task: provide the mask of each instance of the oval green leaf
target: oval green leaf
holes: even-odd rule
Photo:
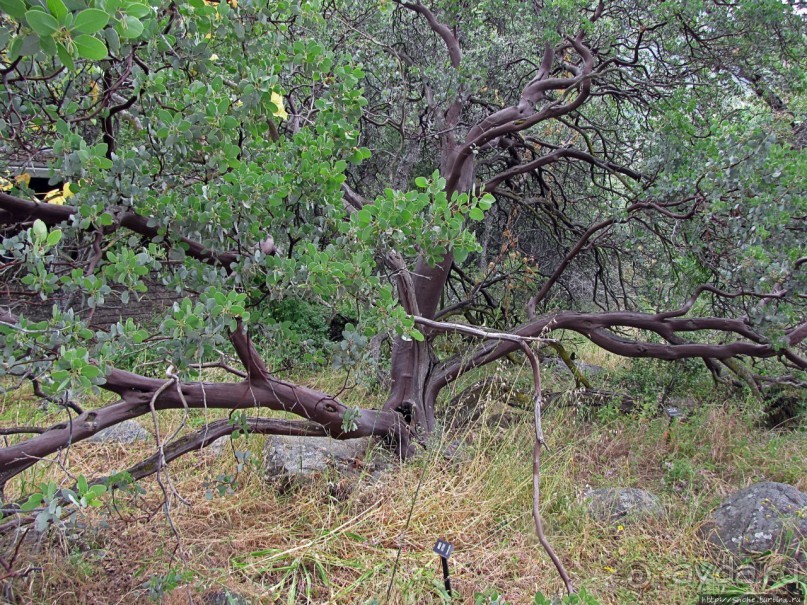
[[[469,212],[469,217],[473,220],[478,221],[482,221],[484,218],[484,214],[482,210],[474,206]]]
[[[55,229],[49,233],[46,240],[46,244],[48,247],[52,247],[59,243],[62,237],[62,233],[59,229]]]
[[[25,13],[26,21],[33,31],[40,36],[49,36],[56,32],[59,26],[57,21],[52,15],[48,14],[41,10],[30,10]]]
[[[109,15],[105,12],[99,9],[94,9],[90,8],[82,11],[76,15],[71,31],[74,31],[85,34],[92,34],[97,32],[104,28],[109,21]]]
[[[66,6],[62,0],[47,0],[47,5],[50,12],[57,20],[61,20],[69,12]]]
[[[72,57],[66,47],[61,43],[57,43],[56,48],[59,59],[62,63],[68,70],[73,71],[75,67]]]
[[[43,499],[43,495],[40,493],[34,493],[29,497],[27,501],[20,506],[20,510],[24,512],[28,512],[38,507],[42,503]]]
[[[40,45],[45,54],[51,57],[57,55],[57,49],[56,44],[52,36],[40,36]]]
[[[121,44],[120,42],[120,38],[117,32],[114,28],[107,28],[104,32],[108,47],[110,51],[114,54],[119,53]]]
[[[138,37],[144,32],[144,26],[135,16],[127,15],[121,19],[121,26],[119,32],[121,37],[129,39],[133,39]]]
[[[15,19],[20,20],[25,16],[25,4],[20,0],[0,0],[0,9]]]
[[[80,35],[74,39],[74,43],[79,56],[85,59],[94,60],[101,60],[107,57],[107,49],[104,43],[98,39],[88,35]]]
[[[98,377],[101,373],[100,369],[96,366],[90,365],[86,365],[81,368],[80,373],[83,376],[89,379],[93,379]]]
[[[138,18],[142,18],[146,17],[151,14],[151,8],[141,3],[132,3],[127,5],[125,9],[125,13],[133,16]]]
[[[44,222],[40,219],[36,219],[33,224],[32,229],[33,234],[35,239],[40,241],[45,239],[47,236],[47,228]]]

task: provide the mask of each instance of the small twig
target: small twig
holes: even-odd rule
[[[198,369],[203,369],[216,368],[223,369],[226,371],[242,378],[247,378],[247,373],[237,369],[223,362],[210,362],[206,363],[191,364],[191,367]]]
[[[77,415],[81,415],[83,413],[83,409],[75,403],[69,400],[66,396],[60,401],[53,397],[49,396],[42,391],[39,381],[35,378],[31,378],[34,395],[47,401],[68,409],[72,409]]]
[[[155,429],[155,437],[157,444],[159,453],[155,478],[163,494],[164,499],[163,506],[168,523],[177,541],[177,550],[183,563],[187,563],[186,557],[182,548],[182,541],[181,536],[173,521],[171,514],[171,508],[169,491],[162,479],[161,472],[165,465],[164,449],[164,445],[160,437],[159,422],[155,406],[156,398],[176,382],[173,378],[168,380],[156,390],[150,401],[149,406]]]
[[[418,316],[412,316],[414,322],[438,332],[452,333],[453,332],[465,334],[485,339],[508,341],[518,343],[530,342],[547,343],[553,343],[558,341],[553,339],[542,337],[531,337],[521,336],[514,334],[489,331],[463,324],[436,321]]]
[[[543,397],[542,393],[539,360],[528,343],[522,342],[521,346],[528,358],[532,367],[535,391],[534,400],[535,444],[533,454],[533,515],[535,523],[537,536],[542,546],[549,556],[555,566],[565,585],[568,593],[571,594],[575,592],[572,582],[564,566],[548,541],[544,533],[540,513],[540,478],[541,448],[545,445],[545,441],[542,426],[541,410]]]
[[[438,322],[421,317],[413,316],[415,323],[442,332],[456,332],[493,340],[504,340],[518,343],[529,360],[533,371],[535,428],[536,439],[533,456],[533,516],[535,521],[536,533],[540,543],[551,559],[563,581],[569,594],[574,593],[574,588],[571,580],[563,564],[552,548],[545,536],[540,515],[540,460],[541,449],[545,444],[541,418],[542,392],[539,361],[531,346],[532,342],[553,344],[556,340],[538,337],[524,337],[513,334],[486,331],[461,324]]]
[[[47,429],[39,427],[21,426],[22,427],[4,428],[0,428],[0,435],[28,434],[40,434],[44,433]]]

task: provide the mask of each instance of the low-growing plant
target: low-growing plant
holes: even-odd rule
[[[191,581],[194,577],[194,573],[187,570],[180,570],[172,569],[165,574],[155,574],[151,576],[147,582],[143,583],[142,587],[146,589],[148,598],[154,602],[159,602],[168,594],[181,585]]]
[[[51,525],[65,526],[62,520],[65,512],[65,507],[71,505],[75,507],[70,515],[68,523],[75,524],[77,511],[90,507],[99,507],[103,505],[101,497],[107,490],[106,486],[102,484],[89,485],[85,475],[79,475],[75,489],[61,488],[53,481],[41,484],[39,490],[31,494],[25,503],[20,506],[20,510],[24,512],[36,512],[34,527],[39,532],[43,532]]]

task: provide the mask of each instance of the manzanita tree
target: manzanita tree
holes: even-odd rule
[[[168,409],[221,409],[239,413],[238,423],[222,419],[160,447],[159,453],[130,470],[136,479],[235,430],[291,435],[378,436],[406,455],[436,427],[435,406],[441,390],[464,374],[525,348],[525,340],[568,329],[619,355],[665,359],[702,358],[717,378],[733,373],[759,391],[774,381],[800,382],[804,368],[804,201],[796,196],[805,162],[798,142],[803,109],[802,16],[780,0],[729,3],[663,2],[644,7],[628,2],[401,1],[393,2],[162,2],[158,0],[0,0],[0,128],[5,189],[0,194],[4,282],[52,304],[48,319],[33,321],[22,306],[1,311],[4,388],[32,385],[37,395],[64,409],[65,421],[53,426],[3,429],[7,441],[0,453],[0,486],[40,460],[119,422]],[[391,387],[382,407],[350,408],[334,396],[279,378],[261,355],[295,334],[277,312],[284,301],[350,314],[341,349],[346,359],[378,335],[392,338]],[[113,298],[135,305],[154,284],[176,291],[177,303],[150,323],[95,324],[95,311]],[[221,361],[231,351],[243,365],[232,382],[199,382],[199,366]],[[483,338],[464,353],[440,359],[433,344],[445,334],[462,331]],[[43,203],[23,175],[32,166],[45,166],[58,197]],[[96,388],[116,395],[114,403],[86,410],[81,395]],[[497,336],[444,321],[457,315],[498,329]],[[257,407],[292,412],[299,421],[251,417]],[[136,373],[129,360],[142,352],[163,364]],[[778,369],[749,366],[743,359],[778,361]],[[309,364],[318,360],[298,341],[298,352]],[[775,32],[764,51],[757,46],[762,32]]]

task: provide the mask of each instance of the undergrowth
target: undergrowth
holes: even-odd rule
[[[260,469],[264,438],[248,434],[232,441],[218,457],[202,451],[174,461],[167,471],[179,497],[172,500],[171,518],[181,538],[178,544],[164,514],[160,489],[152,478],[141,482],[141,488],[105,495],[105,507],[87,512],[72,529],[27,538],[14,565],[35,569],[12,584],[20,603],[187,603],[215,590],[228,590],[254,603],[534,603],[536,594],[561,595],[563,584],[534,536],[531,513],[531,457],[533,434],[530,411],[519,409],[517,393],[528,384],[525,369],[504,363],[487,371],[511,386],[485,396],[483,416],[461,430],[438,432],[428,449],[404,464],[394,463],[378,477],[365,470],[350,478],[326,474],[301,485],[267,481]],[[632,389],[646,401],[691,399],[686,418],[673,420],[649,403],[626,416],[606,404],[592,414],[571,405],[548,409],[545,418],[548,450],[542,466],[542,513],[547,535],[577,584],[600,603],[691,603],[704,590],[770,591],[774,579],[743,583],[725,574],[697,532],[698,526],[726,495],[758,481],[781,481],[807,490],[806,433],[759,429],[759,405],[745,399],[729,400],[724,393],[684,372],[670,389],[655,367],[616,365],[605,359],[607,372],[595,378],[600,384]],[[43,481],[71,482],[65,475],[93,477],[124,468],[151,452],[154,443],[125,446],[77,443],[58,465],[38,464],[7,486],[6,497],[15,497]],[[600,524],[587,516],[584,495],[589,488],[637,486],[659,495],[666,512],[658,518],[617,526]],[[33,406],[12,405],[10,394],[0,410],[3,424],[52,421],[54,410],[19,411]],[[450,560],[453,599],[445,592],[439,560],[431,548],[438,537],[450,541],[456,549]],[[345,385],[345,374],[334,371],[308,377],[309,385],[335,393]],[[375,394],[360,385],[342,392],[344,401],[367,403]],[[570,389],[569,376],[545,371],[546,389]],[[181,412],[160,413],[162,435],[180,426]],[[191,426],[223,416],[218,413],[193,411]],[[477,375],[457,385],[447,398],[481,378]]]

